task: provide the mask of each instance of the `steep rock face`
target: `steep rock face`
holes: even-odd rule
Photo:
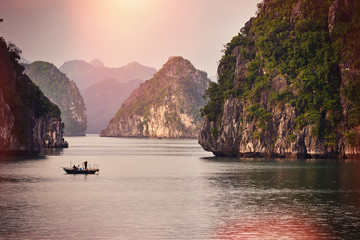
[[[70,136],[84,136],[87,126],[86,110],[84,101],[75,83],[70,80],[52,64],[47,62],[38,61],[30,64],[25,64],[25,72],[35,84],[37,84],[39,87],[50,100],[59,106],[62,114],[62,118],[65,124],[64,134]]]
[[[59,108],[48,100],[40,90],[26,75],[22,74],[24,68],[16,62],[19,60],[19,50],[12,44],[7,45],[2,37],[0,40],[0,155],[27,155],[38,154],[41,148],[66,147],[69,145],[63,140],[63,125],[61,121]]]
[[[259,14],[255,19],[251,19],[237,36],[226,46],[225,53],[218,66],[219,83],[211,85],[206,94],[210,97],[210,101],[204,108],[205,119],[202,124],[199,142],[205,150],[211,151],[218,156],[243,156],[247,157],[260,156],[295,157],[351,157],[360,153],[360,110],[358,106],[360,102],[359,75],[360,66],[359,61],[360,48],[359,23],[360,3],[356,0],[313,1],[305,0],[284,1],[280,0],[267,0],[260,4]]]
[[[115,79],[119,82],[124,83],[134,79],[148,80],[156,73],[156,69],[150,67],[144,66],[136,62],[129,63],[128,65],[121,67],[113,68],[105,67],[99,60],[95,60],[90,63],[82,60],[74,60],[65,62],[59,69],[68,76],[70,80],[74,81],[76,83],[80,90],[87,88],[99,82],[101,82],[109,78]]]
[[[339,147],[342,152],[348,155],[359,155],[360,151],[360,0],[334,0],[331,5],[329,13],[329,26],[330,36],[334,39],[334,43],[337,47],[339,52],[339,67],[341,79],[340,88],[340,101],[342,109],[342,120],[339,125],[339,131],[343,133],[339,142]]]
[[[139,79],[132,80],[126,83],[121,83],[114,79],[108,79],[95,84],[83,90],[82,94],[84,98],[87,109],[87,114],[88,124],[87,133],[99,134],[102,129],[105,129],[111,119],[117,111],[121,105],[129,96],[133,90],[140,86],[143,81]]]
[[[354,6],[355,4],[355,0],[334,0],[331,4],[329,9],[328,20],[328,27],[330,32],[332,31],[336,22],[343,22],[344,19],[353,17]]]
[[[101,132],[101,136],[141,137],[156,137],[179,138],[194,138],[198,136],[201,117],[199,109],[206,103],[202,97],[210,81],[207,77],[206,73],[195,69],[191,63],[181,57],[171,57],[159,72],[151,79],[142,84],[138,89],[134,90],[130,96],[124,103],[116,115],[110,122],[107,128]]]

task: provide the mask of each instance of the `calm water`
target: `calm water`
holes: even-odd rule
[[[195,140],[139,139],[99,138],[95,134],[85,137],[67,137],[71,148],[58,151],[49,151],[39,158],[8,158],[0,160],[0,239],[360,239],[360,162],[268,160],[253,159],[249,160],[229,158],[214,158],[211,153],[204,152]],[[86,160],[91,164],[99,164],[100,175],[66,175],[60,167],[72,164],[80,164]]]

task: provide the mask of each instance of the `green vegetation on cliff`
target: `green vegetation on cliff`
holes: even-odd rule
[[[19,64],[21,50],[11,42],[8,43],[0,36],[0,112],[2,113],[0,117],[1,126],[0,149],[0,154],[9,151],[19,152],[23,151],[28,153],[39,150],[39,146],[44,146],[46,137],[45,134],[46,129],[36,129],[37,127],[44,128],[51,117],[59,119],[61,113],[59,107],[50,101],[43,93],[36,84],[33,83],[27,76],[23,74],[24,67]],[[62,139],[62,132],[57,135]],[[58,130],[62,131],[61,126]]]
[[[223,111],[224,101],[231,97],[240,98],[249,105],[254,105],[247,110],[259,113],[260,109],[256,109],[256,103],[260,102],[263,94],[269,95],[274,108],[288,103],[296,109],[297,117],[295,121],[297,130],[301,130],[307,126],[312,125],[312,134],[325,141],[326,145],[336,145],[338,126],[342,118],[341,93],[350,102],[347,123],[354,127],[360,125],[360,81],[359,74],[355,77],[349,77],[345,86],[341,86],[341,64],[351,64],[350,68],[359,70],[360,50],[354,51],[359,45],[360,37],[360,2],[355,0],[354,7],[343,7],[335,20],[329,28],[329,10],[333,1],[327,0],[316,1],[306,0],[272,0],[258,5],[258,16],[250,20],[248,24],[225,47],[224,54],[219,64],[218,75],[218,83],[212,83],[206,94],[210,99],[209,103],[204,107],[202,113],[211,121],[220,122]],[[280,91],[272,87],[272,83],[277,76],[285,80],[288,86]],[[236,66],[238,62],[246,64],[247,68],[236,74]],[[262,114],[268,116],[272,113],[265,113],[263,108]]]
[[[190,73],[188,72],[191,67],[195,70],[192,66],[190,62],[186,61],[180,57],[175,57],[167,64],[165,64],[163,68],[158,72],[155,75],[151,80],[144,83],[141,86],[133,95],[138,95],[132,98],[131,104],[126,104],[117,112],[116,117],[119,118],[124,114],[128,114],[132,113],[144,116],[149,116],[151,107],[158,106],[163,103],[167,96],[170,99],[174,94],[179,100],[180,109],[179,113],[187,113],[195,116],[195,120],[200,120],[201,116],[198,108],[202,106],[206,103],[199,92],[199,83],[194,81]],[[207,73],[199,71],[203,79],[207,79]],[[175,110],[175,106],[170,103],[170,110]],[[176,119],[175,115],[172,119]],[[169,114],[169,116],[176,113]]]
[[[168,61],[154,76],[153,78],[140,85],[140,87],[133,91],[129,98],[124,102],[114,118],[110,122],[109,126],[102,133],[103,136],[129,136],[166,137],[196,137],[199,131],[201,120],[200,110],[206,103],[202,96],[210,81],[207,77],[206,73],[198,70],[187,60],[180,57],[172,57]]]
[[[31,64],[25,64],[25,72],[35,84],[37,84],[49,99],[55,103],[60,107],[62,115],[61,115],[65,125],[65,135],[85,135],[86,127],[86,123],[85,106],[84,101],[76,85],[67,78],[66,75],[61,72],[52,64],[47,62],[38,61]]]
[[[360,123],[360,1],[354,1],[354,6],[345,6],[339,11],[337,16],[336,21],[331,32],[331,36],[335,39],[333,45],[338,54],[340,66],[343,66],[344,70],[342,73],[346,83],[341,90],[342,95],[346,98],[349,104],[346,118],[348,126],[348,131],[344,134],[346,134],[348,144],[354,147],[356,146],[360,146],[360,133],[359,129]]]

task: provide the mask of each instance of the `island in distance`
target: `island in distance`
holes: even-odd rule
[[[61,116],[65,124],[64,133],[67,136],[84,136],[86,132],[87,124],[85,103],[75,83],[67,78],[67,76],[58,69],[51,63],[41,61],[37,61],[30,64],[24,64],[25,68],[25,72],[35,84],[37,84],[47,97],[53,102],[58,105],[61,111]]]
[[[198,137],[202,117],[199,110],[207,103],[203,96],[210,83],[205,72],[195,69],[191,62],[181,57],[171,57],[155,75],[152,79],[148,80],[131,93],[130,97],[125,101],[107,127],[101,132],[100,136],[123,137],[139,137],[170,138],[194,138]]]
[[[157,70],[154,68],[145,66],[139,63],[135,62],[130,63],[123,67],[111,68],[105,66],[101,60],[96,59],[88,63],[88,62],[81,60],[66,61],[59,69],[63,72],[73,81],[77,84],[84,99],[87,111],[86,110],[87,120],[87,129],[86,133],[94,134],[98,134],[101,130],[105,128],[110,120],[114,115],[124,101],[130,94],[135,89],[143,82],[153,77]]]

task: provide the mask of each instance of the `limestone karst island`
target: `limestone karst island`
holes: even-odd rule
[[[215,239],[276,240],[280,239],[303,240],[360,240],[360,0],[30,0],[0,0],[0,240],[32,240],[125,239],[208,240]]]
[[[115,116],[110,122],[106,129],[101,132],[100,136],[136,137],[173,138],[196,138],[199,132],[201,119],[200,110],[206,102],[203,96],[210,82],[206,73],[198,70],[187,60],[181,57],[171,57],[164,65],[154,76],[153,78],[140,85],[140,87],[133,91],[129,98],[125,101]]]
[[[227,45],[218,67],[218,83],[211,83],[205,94],[211,99],[203,109],[204,120],[199,138],[199,142],[205,150],[211,151],[218,156],[254,157],[258,156],[279,157],[327,157],[344,158],[358,156],[360,148],[360,40],[359,21],[360,13],[359,2],[339,0],[331,1],[274,1],[266,0],[258,5],[257,16],[249,20],[241,30]]]
[[[78,60],[65,62],[59,69],[49,62],[39,61],[19,65],[20,51],[14,44],[8,44],[2,39],[2,116],[2,127],[1,148],[3,152],[38,151],[41,146],[64,146],[63,134],[69,136],[86,135],[87,123],[91,122],[91,133],[98,133],[102,136],[123,137],[184,138],[198,138],[202,147],[218,156],[259,157],[294,157],[298,158],[321,157],[346,158],[359,155],[360,135],[360,97],[359,4],[356,0],[312,1],[266,0],[258,4],[257,16],[250,19],[236,36],[226,45],[217,70],[217,82],[210,82],[205,72],[197,70],[189,61],[181,57],[171,57],[156,74],[154,69],[134,62],[122,68],[107,68],[98,58],[90,63]],[[109,88],[100,96],[96,91],[108,85],[113,89],[125,87],[117,82],[133,82],[127,91],[116,90],[111,96]],[[93,91],[94,97],[86,93]],[[85,102],[82,93],[87,96]]]
[[[63,123],[61,119],[61,112],[58,106],[51,102],[43,93],[35,83],[31,81],[27,75],[23,74],[24,68],[18,63],[20,50],[13,44],[7,44],[2,37],[0,40],[0,134],[0,155],[35,155],[40,153],[41,148],[60,148],[67,147],[68,143],[63,139]]]

